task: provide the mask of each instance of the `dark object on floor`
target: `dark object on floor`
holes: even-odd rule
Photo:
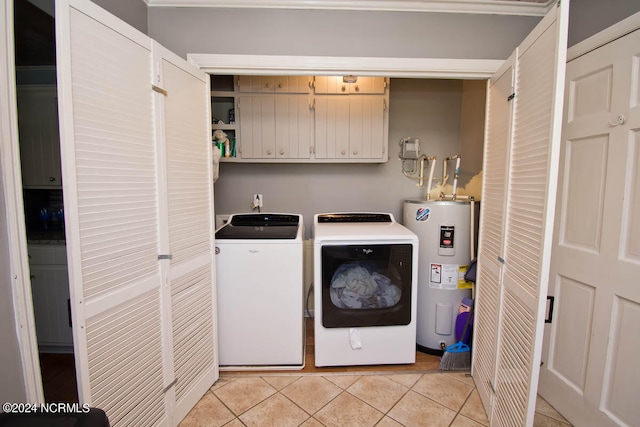
[[[76,413],[43,413],[39,412],[31,413],[0,413],[0,427],[110,427],[108,418],[106,414],[103,410],[96,408],[90,408],[88,412],[84,413],[80,412]]]
[[[446,348],[440,363],[439,369],[443,371],[465,371],[471,369],[471,360],[470,347],[460,339],[458,342]],[[466,319],[464,329],[460,337],[466,337],[473,311],[470,311]]]

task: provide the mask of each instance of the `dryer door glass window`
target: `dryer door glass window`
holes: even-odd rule
[[[322,247],[322,324],[328,328],[403,325],[409,324],[411,320],[412,256],[413,248],[412,244],[372,244],[370,245],[340,245],[332,246],[326,245]]]

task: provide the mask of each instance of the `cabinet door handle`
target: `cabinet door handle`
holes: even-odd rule
[[[346,153],[345,149],[344,151],[343,149],[341,152],[342,155],[345,155]]]
[[[271,149],[267,149],[267,153],[269,156],[272,152],[272,150]]]
[[[357,155],[358,153],[357,149],[356,151],[355,149],[353,152],[354,155]]]
[[[281,154],[279,155],[284,155],[285,153],[285,151],[281,149],[279,153]]]
[[[49,180],[50,182],[54,182],[56,179],[55,177],[51,176],[50,175]]]

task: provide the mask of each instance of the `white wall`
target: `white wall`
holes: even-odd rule
[[[401,223],[403,200],[424,197],[426,190],[415,187],[417,182],[403,176],[398,156],[400,139],[404,137],[415,137],[420,139],[422,153],[439,158],[435,174],[441,174],[441,158],[460,152],[460,130],[463,93],[463,82],[457,80],[390,79],[389,160],[382,164],[253,164],[221,163],[220,177],[215,184],[215,204],[216,214],[225,214],[249,211],[253,193],[263,193],[265,211],[299,213],[304,216],[308,238],[314,214],[323,212],[342,211],[372,211],[391,212]],[[475,170],[467,169],[463,158],[462,167],[468,177],[480,172],[481,163],[475,163]],[[482,151],[482,128],[477,140]]]
[[[482,169],[483,163],[483,156],[486,94],[487,82],[475,80],[464,80],[463,87],[461,112],[460,139],[460,152],[462,159],[460,177],[460,181],[464,186]],[[481,194],[481,188],[478,188],[478,194]]]
[[[541,17],[431,13],[330,10],[242,9],[224,8],[158,8],[150,7],[148,11],[149,19],[149,35],[170,50],[184,57],[189,53],[297,55],[429,58],[505,59],[538,21]]]
[[[148,23],[147,8],[145,2],[141,0],[92,0],[92,2],[103,8],[112,14],[118,17],[145,34],[148,32]]]
[[[599,32],[625,18],[635,13],[640,11],[640,0],[571,0],[570,6],[569,19],[568,47],[572,46]]]

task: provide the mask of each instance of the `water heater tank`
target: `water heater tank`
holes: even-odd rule
[[[405,200],[403,225],[415,233],[419,239],[419,253],[417,307],[417,344],[419,349],[428,353],[441,354],[442,343],[446,346],[456,343],[455,323],[462,298],[471,297],[471,283],[464,280],[464,274],[471,261],[470,247],[471,213],[471,203],[467,201],[441,201]]]

